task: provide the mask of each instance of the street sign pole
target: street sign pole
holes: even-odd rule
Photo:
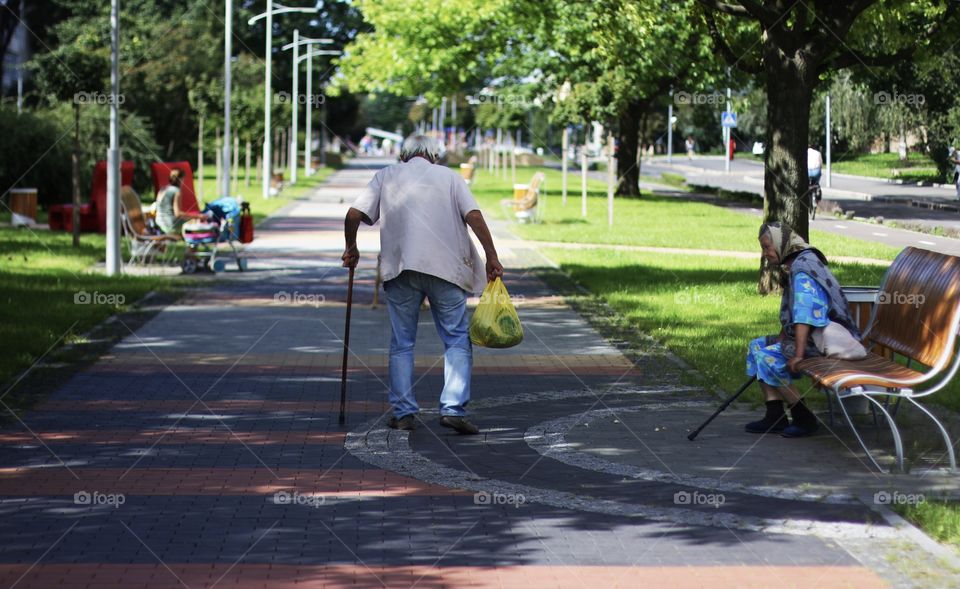
[[[673,89],[671,86],[669,93],[668,112],[667,123],[668,127],[667,132],[667,163],[672,165],[673,143],[672,133],[673,115]]]
[[[725,141],[724,150],[726,154],[725,161],[725,172],[729,174],[730,170],[731,149],[730,145],[731,129],[729,126],[725,125]],[[727,91],[727,95],[726,112],[728,113],[732,112],[731,95],[731,90],[728,86]]]
[[[831,162],[831,101],[829,93],[826,97],[826,104],[825,139],[826,171],[826,187],[832,187]]]

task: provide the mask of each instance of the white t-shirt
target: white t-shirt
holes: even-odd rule
[[[815,149],[808,148],[807,154],[808,164],[808,172],[820,172],[822,165],[822,157],[819,151]]]
[[[374,223],[380,221],[381,266],[382,278],[385,282],[396,277],[405,270],[413,270],[441,278],[471,293],[481,293],[486,284],[485,264],[469,236],[464,218],[470,211],[479,210],[478,204],[461,176],[444,166],[432,164],[424,158],[414,157],[410,161],[380,169],[351,206],[364,213]]]

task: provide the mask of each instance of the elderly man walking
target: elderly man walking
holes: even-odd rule
[[[486,284],[503,273],[490,233],[477,204],[461,176],[444,166],[436,164],[439,152],[438,144],[428,136],[416,135],[407,138],[401,147],[400,163],[380,170],[349,209],[345,219],[345,251],[342,257],[344,267],[355,267],[359,259],[356,237],[360,222],[372,225],[380,220],[381,265],[391,329],[389,368],[389,398],[394,414],[388,424],[395,429],[410,430],[416,429],[419,410],[413,389],[414,351],[420,308],[424,298],[428,299],[437,331],[444,344],[444,385],[440,398],[440,424],[463,434],[477,434],[480,430],[466,418],[466,407],[470,399],[472,356],[466,300],[469,294],[481,292]],[[486,263],[481,259],[467,232],[468,225],[484,248]]]

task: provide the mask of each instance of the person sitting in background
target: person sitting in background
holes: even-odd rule
[[[156,202],[156,224],[163,233],[170,235],[180,235],[183,224],[190,219],[198,219],[207,220],[207,216],[200,213],[192,213],[183,209],[180,186],[183,173],[177,169],[170,170],[168,184],[157,193]]]
[[[781,334],[757,338],[750,342],[746,362],[748,376],[756,376],[765,395],[766,413],[763,419],[746,424],[745,431],[751,433],[779,432],[785,437],[804,437],[812,434],[819,428],[816,416],[805,406],[802,395],[793,384],[793,379],[798,378],[797,364],[806,358],[824,356],[814,343],[811,332],[835,322],[843,327],[858,341],[862,338],[850,313],[847,300],[836,278],[828,268],[825,256],[806,242],[787,225],[779,223],[769,223],[761,226],[759,238],[763,256],[772,267],[780,269],[783,289],[780,312]],[[793,423],[788,425],[783,404],[785,400],[789,405]]]

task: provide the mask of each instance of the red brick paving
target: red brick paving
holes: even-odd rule
[[[544,587],[559,589],[587,588],[752,589],[851,589],[876,589],[889,587],[871,571],[860,567],[722,566],[689,567],[553,566],[452,567],[335,565],[319,566],[260,564],[166,564],[40,564],[28,571],[30,565],[0,565],[0,584],[9,587],[18,581],[17,587],[59,587],[109,589],[161,588],[194,589],[218,587],[237,589],[286,589],[394,587],[431,589],[450,588],[501,588],[538,589]]]
[[[375,468],[361,470],[351,469],[289,469],[215,468],[194,469],[184,468],[139,468],[135,470],[117,469],[72,468],[72,473],[64,468],[0,468],[0,496],[29,496],[70,495],[82,490],[131,495],[264,495],[283,490],[294,490],[306,493],[353,496],[398,496],[423,495],[444,496],[469,494],[464,491],[437,486]]]
[[[327,444],[342,445],[346,436],[346,432],[282,431],[252,432],[231,432],[221,428],[182,428],[174,429],[165,428],[149,430],[78,430],[66,431],[0,432],[0,444],[20,444],[36,442],[38,438],[48,445],[67,444],[229,444],[263,445],[280,444],[298,445]]]

